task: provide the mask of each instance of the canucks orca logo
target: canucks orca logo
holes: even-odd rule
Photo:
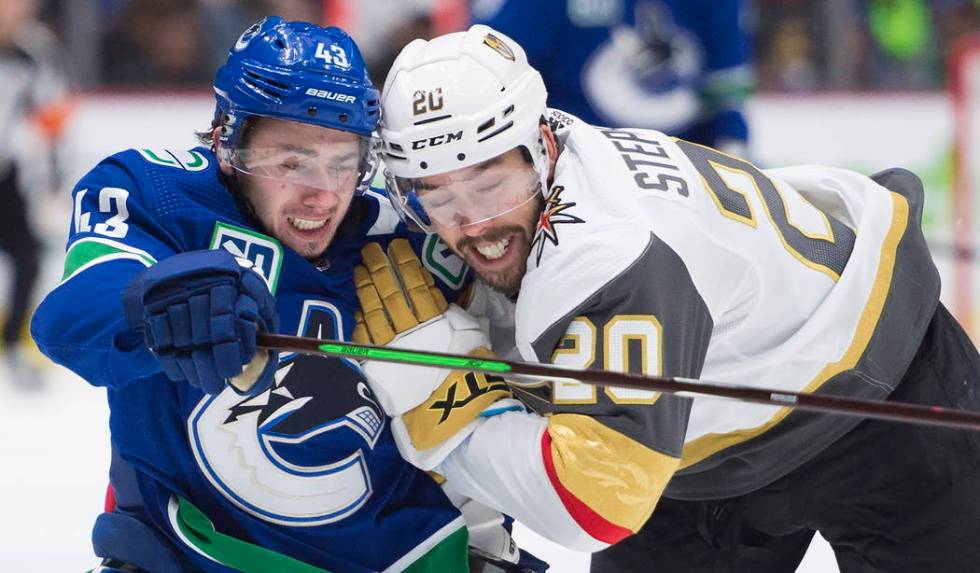
[[[266,22],[263,20],[253,24],[242,33],[238,39],[233,49],[235,52],[240,51],[247,47],[251,40],[257,36],[262,26]]]
[[[444,283],[454,289],[459,289],[465,280],[469,267],[441,240],[437,234],[426,235],[423,246],[422,262],[427,269]]]
[[[266,521],[289,526],[314,526],[341,520],[357,511],[371,496],[372,488],[367,459],[384,430],[385,416],[357,366],[345,360],[317,356],[293,355],[291,359],[282,358],[272,388],[254,397],[243,397],[227,387],[221,394],[203,397],[188,419],[189,438],[198,466],[216,490],[241,509]],[[305,301],[299,334],[343,338],[339,310],[325,301]]]
[[[136,150],[147,161],[159,165],[194,172],[204,171],[209,167],[210,163],[205,155],[197,151],[193,150],[186,151],[180,150],[168,150],[170,149],[157,150],[144,148]]]

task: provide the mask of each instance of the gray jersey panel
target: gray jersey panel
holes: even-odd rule
[[[532,345],[540,362],[551,362],[556,349],[562,342],[568,327],[575,318],[584,317],[596,327],[595,359],[591,368],[602,369],[605,358],[604,326],[617,317],[652,315],[660,325],[661,338],[662,374],[666,376],[696,377],[700,375],[712,329],[712,319],[682,260],[668,245],[652,234],[650,240],[642,255],[620,275],[613,278],[577,309],[549,327]],[[524,397],[530,406],[541,413],[577,413],[591,416],[611,428],[659,452],[675,457],[680,456],[690,410],[690,400],[662,394],[653,404],[620,404],[600,388],[596,393],[596,402],[591,404],[552,404],[550,386],[530,390],[533,396]],[[640,349],[627,344],[631,372],[640,373],[642,363],[639,359]]]
[[[759,191],[774,224],[791,248],[807,260],[831,270],[839,276],[847,264],[855,242],[854,231],[830,215],[824,213],[832,232],[832,239],[810,238],[790,222],[786,205],[772,180],[751,164],[724,154],[714,149],[683,141],[677,141],[678,146],[682,149],[699,173],[708,183],[707,190],[715,196],[723,211],[745,218],[751,218],[753,214],[746,197],[729,187],[711,164],[727,167],[749,176]]]

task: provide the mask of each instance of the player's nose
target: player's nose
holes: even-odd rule
[[[460,223],[460,228],[463,234],[470,237],[477,237],[481,235],[493,226],[493,219],[484,219],[476,222],[462,221]]]
[[[304,207],[315,208],[333,208],[338,204],[340,199],[338,193],[331,190],[313,187],[304,187],[303,194],[301,200]]]

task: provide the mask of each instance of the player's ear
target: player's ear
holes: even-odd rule
[[[555,166],[557,161],[558,154],[557,143],[553,132],[550,126],[547,122],[543,122],[539,125],[542,141],[548,156],[548,166],[549,172],[548,179],[549,185],[553,178]]]

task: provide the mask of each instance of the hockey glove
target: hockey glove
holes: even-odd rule
[[[134,276],[123,293],[124,314],[131,328],[143,334],[145,344],[158,359],[167,377],[174,381],[186,381],[210,394],[219,393],[229,382],[237,391],[253,393],[266,389],[272,382],[278,361],[277,352],[256,352],[256,331],[277,332],[278,320],[274,298],[259,275],[226,251],[221,249],[181,253],[165,259]]]
[[[362,250],[364,264],[355,268],[354,276],[361,308],[354,334],[355,341],[398,348],[424,350],[490,357],[489,340],[477,320],[457,306],[448,304],[428,271],[423,268],[406,239],[396,239],[389,245],[387,255],[377,243],[368,244]],[[392,429],[399,449],[405,459],[423,469],[432,469],[469,435],[480,417],[523,407],[512,396],[507,382],[495,376],[444,368],[416,366],[367,361],[363,367],[367,379],[385,411],[393,418]]]

